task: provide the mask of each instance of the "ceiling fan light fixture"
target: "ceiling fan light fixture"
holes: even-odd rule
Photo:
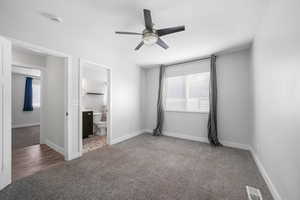
[[[156,44],[158,40],[158,38],[157,34],[149,32],[150,33],[144,33],[143,38],[144,45],[145,44],[150,46]]]
[[[151,12],[150,10],[144,8],[143,13],[144,11],[144,16],[145,28],[142,33],[123,31],[118,31],[114,32],[117,34],[136,35],[142,35],[142,41],[138,44],[134,50],[136,51],[140,49],[144,44],[148,46],[150,46],[156,44],[164,49],[168,49],[170,47],[159,37],[171,34],[186,30],[185,29],[185,26],[179,26],[166,28],[160,29],[154,29],[154,25],[152,21]]]

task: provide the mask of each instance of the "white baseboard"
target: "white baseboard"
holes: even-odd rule
[[[24,124],[16,125],[12,125],[12,128],[21,128],[34,126],[38,126],[41,124],[39,123],[33,123],[29,124]]]
[[[140,131],[143,131],[143,133],[152,133],[154,131],[150,129],[143,129]]]
[[[70,155],[70,157],[66,157],[65,155],[65,160],[68,161],[79,158],[83,155],[79,153],[75,153],[75,154]]]
[[[1,176],[3,175],[3,178],[1,177],[0,182],[0,191],[6,187],[6,186],[11,184],[12,180],[11,175],[11,170],[9,174],[2,175],[4,174],[1,174]]]
[[[240,143],[232,142],[224,140],[220,140],[221,144],[225,146],[239,149],[248,150],[250,151],[251,148],[250,145]]]
[[[48,145],[48,146],[56,151],[61,154],[64,155],[64,148],[61,147],[57,145],[50,141],[51,140],[46,139],[46,145]]]
[[[164,130],[163,135],[167,136],[172,137],[189,140],[194,141],[202,142],[206,143],[210,143],[209,142],[207,137],[199,136],[193,136],[180,133],[176,132],[165,131]],[[238,143],[228,141],[224,140],[219,141],[225,146],[235,148],[246,150],[250,150],[251,149],[249,145]],[[148,133],[152,133],[152,130],[148,129],[144,129],[144,132]]]
[[[129,139],[139,135],[145,132],[143,131],[145,130],[141,130],[137,131],[133,133],[122,136],[111,140],[111,145],[116,144]]]
[[[279,195],[278,191],[267,173],[267,172],[262,163],[258,157],[256,153],[253,148],[250,148],[250,151],[257,166],[267,185],[274,199],[275,200],[282,200],[281,196]]]
[[[198,136],[193,136],[179,133],[175,132],[163,131],[163,135],[167,136],[172,137],[183,139],[194,141],[202,142],[207,143],[208,143],[208,139],[204,137]]]

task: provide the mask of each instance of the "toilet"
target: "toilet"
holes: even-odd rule
[[[94,132],[96,135],[105,136],[107,135],[106,131],[107,127],[107,125],[106,121],[101,121],[102,117],[102,113],[94,113],[93,116]]]

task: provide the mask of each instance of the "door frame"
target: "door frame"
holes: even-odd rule
[[[22,41],[11,38],[6,38],[11,41],[12,46],[17,46],[43,54],[63,58],[65,62],[64,64],[65,78],[65,85],[64,83],[65,90],[64,105],[65,113],[64,134],[64,159],[67,160],[71,160],[74,156],[71,155],[71,148],[70,148],[72,143],[70,129],[70,119],[71,103],[70,99],[71,95],[71,77],[72,56],[69,55],[55,50],[50,49],[37,45]]]
[[[41,74],[40,75],[40,94],[41,92],[40,101],[40,118],[39,116],[40,124],[40,133],[39,142],[40,144],[44,144],[44,141],[42,132],[41,132],[43,125],[42,113],[44,112],[44,94],[45,80],[45,76],[47,73],[47,69],[44,67],[39,66],[35,65],[29,65],[24,63],[18,62],[11,61],[11,66],[21,67],[27,69],[32,69],[39,70]],[[12,70],[11,73],[13,74]]]
[[[78,142],[80,154],[81,157],[82,153],[83,142],[82,135],[83,135],[82,128],[82,120],[81,97],[83,92],[82,87],[82,72],[85,64],[88,64],[105,69],[108,73],[108,79],[107,84],[108,88],[107,89],[108,93],[107,98],[107,134],[106,143],[111,146],[112,142],[112,100],[111,96],[112,76],[112,69],[109,67],[105,65],[95,63],[95,62],[80,58],[79,61],[79,85],[78,98],[79,122],[79,127]]]
[[[0,190],[7,186],[7,185],[11,183],[12,175],[12,154],[11,143],[12,139],[11,130],[11,42],[7,38],[0,36],[0,67],[0,112],[0,155]]]

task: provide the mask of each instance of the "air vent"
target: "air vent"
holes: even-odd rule
[[[256,188],[250,186],[246,186],[247,193],[248,195],[248,199],[251,200],[263,200],[260,190]]]
[[[55,22],[62,23],[63,21],[63,19],[58,16],[55,15],[50,13],[45,12],[41,12],[40,14],[45,17]]]

